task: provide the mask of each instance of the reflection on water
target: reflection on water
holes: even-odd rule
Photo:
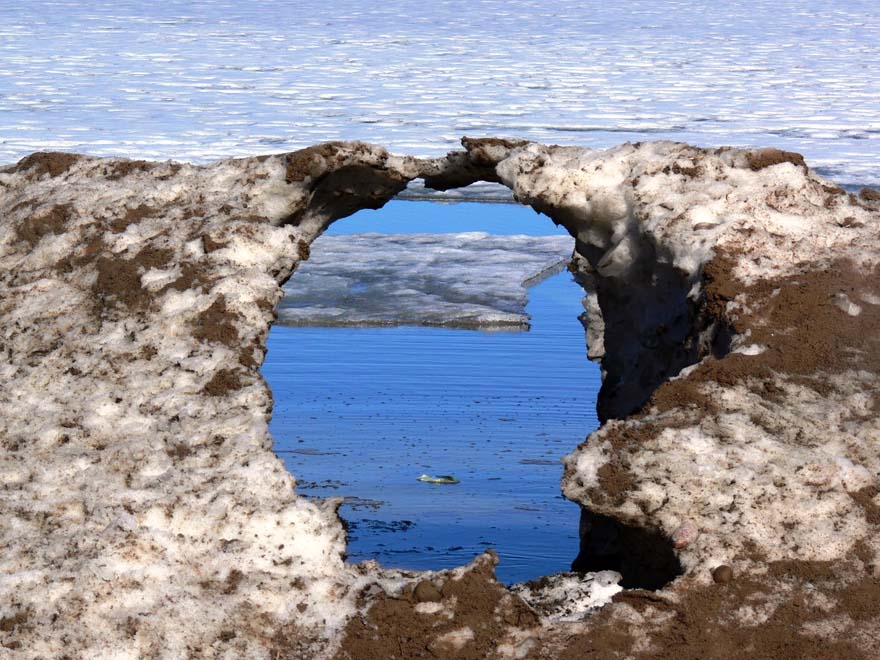
[[[275,407],[271,428],[277,451],[298,480],[298,492],[314,497],[345,496],[340,512],[349,525],[349,560],[377,558],[386,566],[434,569],[459,565],[490,546],[500,553],[499,578],[509,582],[567,569],[578,550],[578,507],[560,497],[561,459],[596,426],[595,401],[599,383],[598,368],[586,360],[583,329],[577,319],[582,292],[567,273],[560,273],[530,289],[531,331],[494,333],[421,327],[365,328],[273,328],[263,371],[274,393]],[[459,485],[435,485],[416,481],[421,474],[457,476]],[[483,204],[447,207],[450,214],[481,213]],[[518,213],[516,206],[491,209],[493,214]],[[533,220],[537,230],[553,228]]]

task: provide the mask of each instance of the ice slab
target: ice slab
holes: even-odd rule
[[[285,296],[279,307],[279,323],[290,325],[336,326],[347,325],[420,325],[491,328],[496,327],[527,327],[529,318],[524,310],[527,300],[527,287],[564,268],[573,250],[574,239],[566,236],[501,236],[478,232],[453,234],[385,234],[373,233],[336,236],[324,235],[314,242],[310,260],[301,264],[296,274],[285,286]]]

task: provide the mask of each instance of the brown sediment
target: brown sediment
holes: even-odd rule
[[[102,173],[109,181],[118,181],[132,174],[138,174],[142,172],[149,172],[163,167],[169,170],[168,174],[158,177],[161,180],[176,175],[180,170],[180,166],[176,163],[158,163],[145,160],[118,160],[108,167],[104,168]]]
[[[414,610],[419,601],[414,593],[409,597],[395,597],[385,594],[376,598],[366,614],[354,617],[348,624],[344,632],[342,645],[336,656],[336,660],[365,660],[369,658],[416,658],[420,657],[459,658],[463,660],[482,660],[491,656],[508,627],[528,628],[538,623],[537,616],[520,598],[511,594],[494,579],[494,567],[497,557],[493,554],[478,558],[474,566],[459,579],[447,579],[439,588],[440,602],[452,611],[452,618],[448,618],[444,613],[422,614]],[[468,627],[474,636],[457,649],[443,641],[443,635]]]
[[[240,337],[235,325],[234,320],[242,318],[238,313],[228,309],[225,295],[220,294],[210,306],[202,312],[192,321],[193,328],[193,336],[201,342],[214,342],[232,346],[236,345],[239,341]]]
[[[341,149],[347,145],[337,142],[329,142],[292,152],[286,156],[286,179],[287,183],[302,181],[309,177],[317,176],[325,170],[325,165],[320,161],[338,159]]]
[[[49,234],[60,235],[66,230],[66,225],[72,213],[72,206],[67,204],[53,206],[49,211],[39,215],[32,215],[20,224],[16,232],[17,241],[27,243],[30,248],[35,247],[40,240]]]
[[[690,166],[684,166],[676,162],[669,166],[664,167],[662,171],[667,174],[672,173],[684,176],[691,178],[695,178],[703,174],[703,169],[700,165]]]
[[[297,241],[297,253],[299,257],[302,261],[308,260],[310,256],[310,248],[309,244],[305,241],[301,239]]]
[[[132,259],[125,259],[102,256],[96,260],[97,276],[92,288],[96,304],[103,306],[109,302],[114,301],[128,308],[147,307],[150,296],[141,286],[139,265]]]
[[[864,200],[871,202],[880,202],[880,190],[871,189],[867,188],[863,188],[860,192],[859,196]]]
[[[634,478],[626,467],[615,463],[606,463],[598,469],[597,474],[600,488],[603,494],[608,496],[614,504],[621,504],[626,498],[626,494],[636,483]]]
[[[747,154],[747,161],[751,170],[758,171],[782,163],[791,163],[808,170],[803,156],[799,153],[780,150],[773,148],[766,148]]]
[[[771,395],[777,377],[788,377],[825,395],[829,390],[828,375],[855,369],[880,370],[880,337],[873,329],[880,326],[880,306],[862,304],[859,316],[850,316],[835,304],[835,296],[843,294],[858,304],[863,293],[880,294],[880,269],[876,268],[864,272],[847,260],[841,260],[798,274],[745,286],[732,275],[737,255],[721,254],[708,263],[704,270],[704,287],[708,315],[727,323],[738,335],[750,331],[749,342],[763,346],[765,350],[757,355],[730,354],[720,359],[707,358],[689,377],[663,383],[655,392],[646,407],[663,411],[690,406],[708,414],[717,410],[717,403],[700,388],[705,384],[728,386],[744,383]],[[727,303],[740,295],[751,311],[727,313]]]
[[[674,597],[662,598],[650,592],[628,591],[614,597],[615,605],[606,608],[589,620],[589,631],[570,640],[559,658],[595,657],[664,660],[699,658],[703,660],[788,660],[792,658],[808,658],[822,660],[867,660],[872,657],[850,639],[867,619],[877,620],[876,599],[880,594],[876,580],[856,581],[842,588],[834,583],[834,572],[827,579],[825,571],[816,571],[814,566],[798,567],[796,562],[788,562],[777,570],[787,577],[782,581],[772,575],[764,579],[748,575],[722,584],[698,585],[682,583],[673,589]],[[851,617],[848,629],[829,639],[810,633],[809,624],[827,621],[829,614],[817,592],[832,598],[838,613]],[[615,609],[624,603],[644,615],[667,623],[633,626]],[[770,611],[765,621],[749,621],[747,612]],[[793,574],[800,576],[799,582],[787,578]]]
[[[97,276],[92,288],[96,305],[105,305],[110,301],[131,309],[146,309],[155,297],[143,287],[141,281],[141,275],[147,270],[154,268],[160,269],[169,266],[174,253],[171,249],[148,245],[140,250],[134,257],[127,259],[116,256],[99,255],[96,260]]]
[[[227,242],[215,239],[211,236],[207,234],[202,236],[203,246],[206,253],[209,254],[215,251],[225,248],[228,244]]]
[[[134,208],[126,210],[125,214],[112,220],[110,224],[111,231],[116,234],[124,232],[130,225],[135,224],[146,218],[157,216],[160,212],[159,210],[144,204],[141,204]]]
[[[475,138],[466,136],[461,139],[461,143],[468,153],[468,157],[475,165],[485,167],[494,167],[497,159],[490,157],[486,152],[486,148],[501,147],[508,150],[527,145],[529,141],[521,140],[514,140],[498,138]]]
[[[872,525],[880,525],[880,507],[874,501],[878,494],[880,494],[880,489],[876,486],[867,486],[857,491],[849,493],[850,497],[862,508],[867,522]]]
[[[711,318],[728,325],[737,333],[751,332],[749,342],[764,346],[765,350],[757,355],[729,354],[721,359],[707,358],[687,377],[665,382],[656,389],[641,412],[606,436],[613,449],[609,462],[599,470],[599,489],[590,489],[590,499],[599,504],[606,504],[606,495],[615,503],[620,504],[634,483],[626,461],[620,457],[655,437],[662,429],[644,419],[650,415],[674,410],[691,415],[664,422],[663,429],[696,421],[719,412],[719,402],[708,393],[708,386],[730,387],[741,383],[769,398],[783,394],[775,381],[782,376],[827,396],[833,387],[826,376],[854,369],[880,370],[880,336],[875,330],[880,324],[880,305],[863,305],[859,316],[850,316],[834,304],[835,296],[844,292],[857,302],[860,293],[880,293],[880,267],[864,273],[847,260],[837,261],[814,270],[745,287],[733,274],[737,255],[721,253],[705,266],[703,280],[706,311]],[[751,311],[728,314],[726,305],[741,294]]]
[[[62,152],[36,152],[20,160],[13,166],[1,169],[0,172],[5,173],[25,172],[30,171],[34,178],[39,178],[46,174],[51,178],[57,177],[65,173],[76,163],[86,157],[81,155]]]
[[[242,388],[244,384],[239,373],[230,369],[222,369],[216,373],[204,387],[202,391],[211,396],[222,396]]]
[[[206,266],[188,261],[185,261],[180,264],[180,269],[181,273],[179,277],[159,291],[160,294],[168,290],[185,291],[192,289],[200,288],[206,291],[210,289],[216,281],[216,278],[208,275],[209,270]]]

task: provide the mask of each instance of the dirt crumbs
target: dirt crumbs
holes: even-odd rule
[[[223,396],[242,388],[244,384],[239,373],[230,369],[224,369],[217,372],[208,382],[203,389],[204,393],[213,396]]]
[[[384,658],[412,659],[417,658],[455,658],[463,660],[481,660],[491,657],[509,627],[527,628],[538,624],[537,615],[520,599],[512,595],[495,580],[494,572],[497,556],[490,552],[477,558],[472,569],[457,579],[448,578],[440,587],[417,585],[412,593],[396,598],[383,593],[365,614],[351,620],[345,630],[342,646],[336,656],[336,660],[362,660]]]
[[[76,163],[86,157],[81,155],[61,152],[38,152],[27,156],[11,167],[0,170],[2,173],[29,172],[34,179],[39,178],[47,174],[52,178],[57,177],[65,173]]]
[[[346,145],[340,142],[329,142],[293,152],[286,156],[286,183],[302,181],[309,177],[318,176],[326,167],[325,163],[339,165],[343,161],[339,153]]]
[[[747,155],[747,160],[749,167],[752,171],[759,171],[768,167],[783,163],[791,163],[803,168],[805,171],[808,169],[803,156],[799,153],[779,150],[774,148],[768,148],[752,152]]]
[[[133,258],[127,259],[111,256],[99,256],[96,261],[97,276],[92,288],[96,304],[100,306],[105,306],[115,303],[131,310],[148,308],[154,296],[141,285],[141,272],[154,268],[162,268],[170,263],[173,253],[170,249],[147,246],[137,253]]]
[[[239,342],[239,334],[233,321],[241,318],[239,314],[229,309],[224,295],[220,294],[210,307],[203,311],[192,321],[193,328],[193,336],[201,342],[214,342],[232,346]]]
[[[847,575],[850,567],[829,565],[813,566],[819,562],[773,562],[765,577],[743,576],[703,586],[682,585],[675,589],[675,597],[663,597],[650,592],[626,591],[614,596],[615,605],[606,608],[590,620],[590,631],[573,639],[558,657],[568,660],[591,657],[666,660],[696,659],[707,660],[788,660],[792,658],[809,658],[813,660],[859,660],[879,657],[866,649],[866,644],[856,642],[867,621],[880,622],[880,616],[875,605],[880,594],[876,578],[858,579],[841,586],[840,575]],[[626,612],[633,610],[638,614],[637,619]]]
[[[62,234],[66,230],[66,226],[72,214],[72,207],[68,204],[54,206],[47,212],[40,215],[35,215],[28,218],[18,227],[16,237],[18,242],[24,242],[31,248],[35,247],[45,236]]]
[[[142,220],[151,217],[156,217],[160,211],[145,204],[141,204],[133,209],[127,209],[125,214],[112,220],[110,226],[112,232],[116,234],[124,232],[130,225],[137,224]]]

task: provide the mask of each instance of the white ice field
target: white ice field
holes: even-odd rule
[[[515,136],[543,142],[605,147],[629,140],[674,139],[701,145],[775,146],[803,152],[810,164],[844,185],[880,185],[880,5],[874,0],[628,0],[624,2],[543,0],[398,2],[343,0],[330,2],[210,0],[198,3],[181,0],[17,1],[0,2],[0,163],[12,162],[38,149],[70,150],[92,154],[200,161],[293,149],[332,139],[361,139],[414,155],[437,155],[455,147],[462,134]]]
[[[501,236],[478,232],[452,234],[359,234],[319,237],[312,246],[312,256],[298,268],[296,275],[285,286],[285,296],[278,309],[279,322],[288,325],[427,325],[495,329],[528,327],[529,316],[525,313],[527,287],[563,269],[572,253],[574,240],[567,236]]]

